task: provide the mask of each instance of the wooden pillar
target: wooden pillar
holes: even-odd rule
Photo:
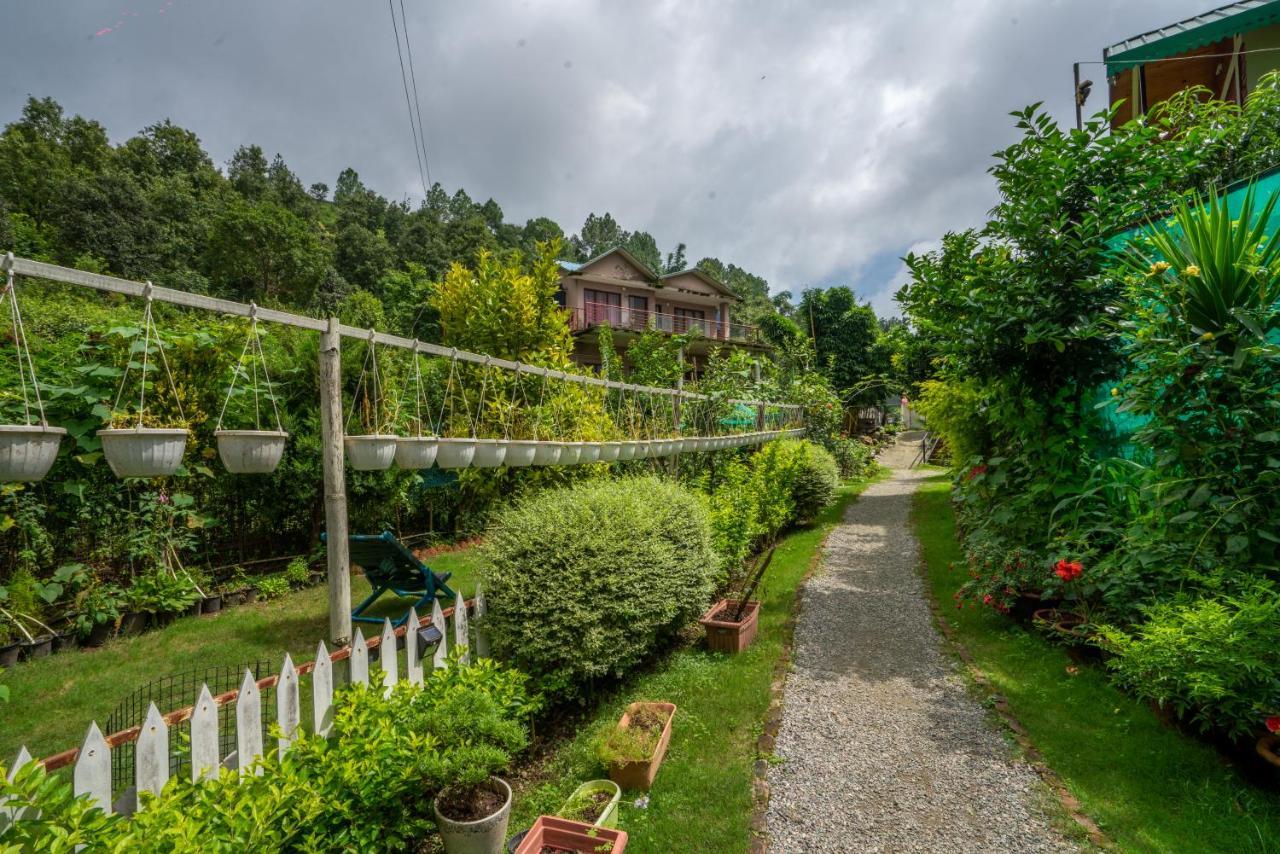
[[[678,352],[678,374],[676,382],[676,388],[677,394],[673,396],[673,413],[674,429],[678,435],[682,433],[681,427],[682,411],[682,395],[684,386],[685,356],[684,346],[680,345]]]
[[[760,396],[761,369],[758,357],[753,363],[753,379],[755,386],[755,391],[758,400]],[[765,428],[765,407],[763,403],[758,403],[756,417],[756,431],[763,431]]]
[[[330,317],[326,331],[321,334],[319,353],[320,367],[321,435],[322,445],[330,638],[338,646],[349,645],[352,634],[347,502],[345,491],[343,412],[341,365],[341,342],[338,319]]]

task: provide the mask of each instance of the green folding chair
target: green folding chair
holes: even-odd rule
[[[363,615],[384,593],[391,592],[400,597],[419,596],[413,607],[423,616],[424,607],[437,597],[453,599],[455,594],[446,583],[452,573],[435,573],[405,548],[391,532],[387,531],[379,535],[349,535],[349,554],[351,563],[362,567],[373,589],[370,595],[352,610],[352,620],[382,625],[383,619]],[[392,623],[396,627],[403,625],[409,618],[409,608]],[[322,541],[327,540],[322,533]]]

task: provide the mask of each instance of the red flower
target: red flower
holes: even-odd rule
[[[1054,571],[1063,582],[1070,582],[1077,578],[1083,571],[1083,567],[1081,563],[1074,561],[1068,561],[1064,559],[1058,561],[1054,567]]]
[[[993,597],[989,594],[985,594],[983,598],[983,603],[986,605],[990,605]]]
[[[972,467],[969,472],[967,479],[971,481],[973,479],[977,476],[986,474],[988,470],[987,464],[980,464]]]
[[[1280,733],[1280,715],[1266,717],[1265,724],[1269,732],[1274,733]]]

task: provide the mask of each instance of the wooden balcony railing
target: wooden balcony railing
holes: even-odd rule
[[[757,343],[760,339],[758,328],[751,325],[720,321],[710,318],[699,318],[599,303],[588,302],[571,309],[570,323],[572,331],[582,331],[606,324],[615,329],[643,331],[649,328],[672,334],[682,334],[696,332],[704,337],[717,340]]]

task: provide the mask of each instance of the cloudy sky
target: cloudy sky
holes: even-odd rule
[[[994,200],[988,155],[1014,138],[1007,112],[1040,100],[1063,122],[1072,122],[1071,62],[1099,59],[1104,45],[1221,4],[1199,0],[845,0],[405,0],[432,179],[499,202],[511,222],[547,214],[573,233],[590,211],[610,211],[626,228],[649,230],[665,252],[683,240],[692,260],[711,254],[766,276],[775,290],[848,283],[881,311],[891,311],[905,251],[931,247],[943,232],[979,223]],[[164,117],[195,130],[220,165],[239,144],[254,142],[283,155],[305,183],[328,182],[349,164],[372,186],[391,198],[422,197],[388,5],[380,0],[0,0],[5,34],[0,50],[0,122],[15,119],[27,94],[53,96],[70,111],[99,119],[117,141]],[[1083,72],[1096,83],[1090,108],[1103,106],[1104,72],[1094,64]]]

